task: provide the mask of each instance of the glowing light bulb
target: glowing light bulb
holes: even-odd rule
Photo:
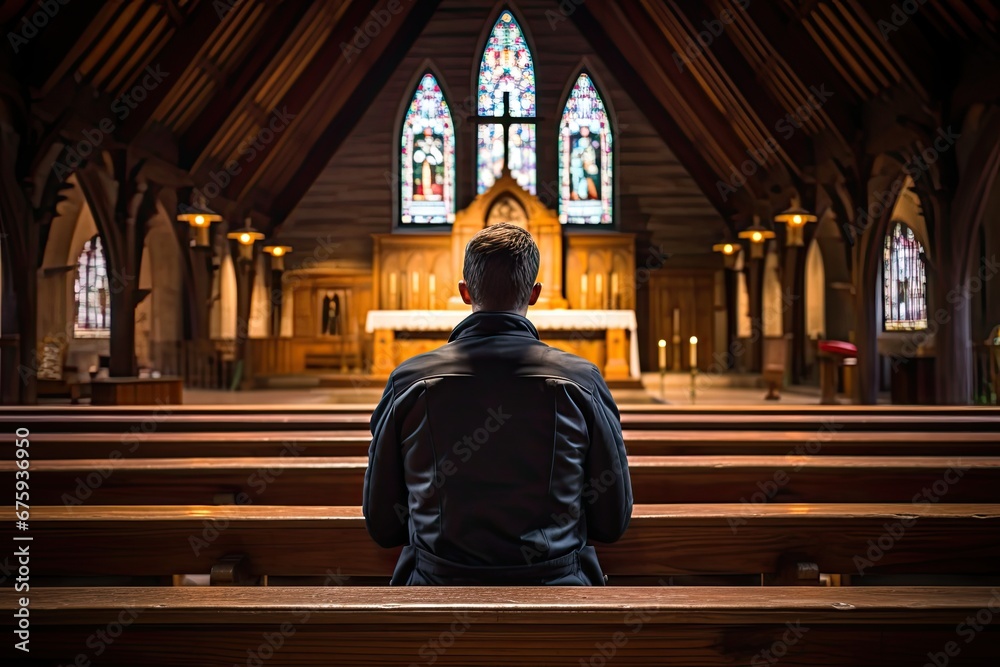
[[[273,256],[275,257],[279,257],[283,255],[284,254],[284,250],[283,248],[279,246],[280,247],[275,247],[272,252]]]
[[[801,225],[802,223],[802,216],[797,214],[795,215],[794,215],[792,219],[792,223],[795,225]]]
[[[197,215],[194,220],[196,226],[201,226],[205,224],[205,219],[203,215]]]
[[[245,245],[249,244],[251,241],[251,237],[249,233],[244,232],[240,235],[239,239],[240,243],[244,244]]]
[[[732,244],[728,243],[724,245],[723,250],[724,254],[729,255],[733,254],[734,250],[734,248]]]
[[[756,243],[760,243],[763,239],[763,235],[759,232],[753,232],[752,239],[752,241]]]

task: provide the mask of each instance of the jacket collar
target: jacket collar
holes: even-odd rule
[[[534,325],[526,318],[514,313],[506,312],[492,312],[482,311],[470,314],[453,329],[449,342],[465,338],[499,335],[512,335],[540,339],[539,335]]]

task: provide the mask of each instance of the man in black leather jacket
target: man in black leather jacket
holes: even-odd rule
[[[590,362],[540,342],[537,331],[524,315],[539,297],[539,252],[528,231],[501,223],[480,231],[467,245],[460,294],[474,311],[455,328],[446,346],[403,362],[391,375],[371,421],[372,440],[364,486],[363,509],[369,534],[383,547],[404,546],[391,583],[405,585],[603,585],[605,581],[590,540],[613,542],[625,532],[631,516],[632,494],[618,410],[598,369]]]

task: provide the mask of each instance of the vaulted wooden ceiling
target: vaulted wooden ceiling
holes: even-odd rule
[[[230,215],[252,214],[264,226],[280,225],[314,181],[437,8],[438,0],[136,0],[104,2],[73,2],[62,6],[17,52],[8,68],[31,101],[33,119],[55,124],[68,143],[78,140],[80,128],[115,118],[114,142],[137,144],[173,166],[196,188],[220,182],[220,195],[209,203]],[[907,98],[917,119],[947,121],[972,103],[998,99],[998,67],[988,65],[1000,55],[1000,6],[995,0],[944,0],[919,4],[911,16],[890,0],[602,0],[583,3],[552,0],[552,13],[574,22],[724,217],[731,222],[744,217],[760,199],[779,199],[816,183],[818,170],[827,162],[850,174],[866,149],[864,114],[871,103],[888,97]],[[40,0],[8,0],[0,11],[5,33],[18,30],[46,8]],[[163,79],[122,119],[110,112],[114,100],[141,83],[152,67]],[[745,185],[726,190],[735,172],[756,155]],[[289,118],[286,128],[262,133],[276,115]],[[363,35],[374,11],[390,18]],[[713,36],[710,27],[727,15],[733,18]],[[790,125],[787,115],[799,113],[802,123]],[[360,33],[362,49],[349,48]]]

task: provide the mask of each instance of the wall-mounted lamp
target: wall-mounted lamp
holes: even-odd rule
[[[264,252],[271,256],[271,270],[282,271],[284,270],[284,258],[288,253],[292,252],[292,247],[285,245],[271,245],[263,247],[263,252]]]
[[[253,249],[255,243],[264,239],[265,235],[251,226],[251,220],[248,216],[245,221],[245,227],[232,231],[227,234],[227,238],[234,241],[238,244],[241,259],[249,260],[253,260]]]
[[[712,246],[713,251],[722,254],[725,268],[730,269],[735,269],[739,255],[742,249],[739,244],[726,241],[718,243]]]
[[[753,223],[750,227],[738,233],[738,237],[742,239],[746,239],[750,241],[750,255],[752,259],[763,259],[765,246],[767,240],[775,238],[775,232],[761,225],[759,216],[755,215],[753,219]]]
[[[191,205],[179,204],[178,209],[177,220],[188,223],[195,233],[195,237],[192,243],[193,247],[207,247],[211,246],[210,235],[210,228],[212,223],[223,221],[222,216],[208,208],[201,197],[196,196],[195,202]]]
[[[817,218],[814,214],[803,208],[797,201],[793,201],[791,206],[774,217],[775,223],[783,223],[787,225],[787,244],[790,246],[803,246],[803,230],[806,224],[816,222]]]

